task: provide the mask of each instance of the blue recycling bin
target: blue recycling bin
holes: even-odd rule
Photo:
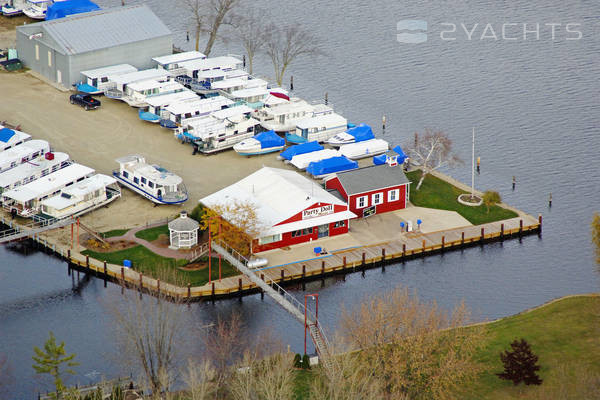
[[[315,247],[313,250],[316,255],[319,255],[321,253],[322,249],[321,247]]]
[[[132,262],[131,264],[131,260],[124,259],[123,262],[123,266],[126,267],[131,268]]]

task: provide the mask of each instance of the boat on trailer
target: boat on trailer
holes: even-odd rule
[[[347,119],[336,113],[331,113],[301,120],[296,125],[295,134],[290,133],[286,133],[286,141],[294,143],[302,143],[308,141],[312,141],[325,142],[332,137],[346,130],[347,130],[348,123]]]
[[[179,204],[187,201],[188,197],[187,190],[181,177],[157,165],[151,165],[146,163],[145,158],[139,155],[130,155],[115,160],[119,165],[119,170],[113,171],[113,175],[117,180],[121,184],[138,194],[157,204]]]
[[[101,94],[115,84],[111,81],[117,76],[138,71],[134,66],[127,64],[120,64],[116,65],[113,65],[80,72],[85,78],[85,82],[82,82],[76,85],[78,91],[89,94]]]
[[[0,153],[4,151],[19,145],[23,143],[32,139],[30,135],[24,132],[13,129],[8,128],[0,125]]]
[[[245,139],[233,146],[234,151],[241,155],[248,156],[266,154],[282,150],[285,146],[285,140],[272,130],[263,132],[251,138]]]
[[[93,175],[95,171],[91,168],[78,164],[74,163],[34,181],[7,191],[2,193],[2,199],[3,207],[10,212],[23,217],[31,217],[40,212],[41,202],[48,198],[58,195],[65,188],[83,180]]]
[[[389,143],[382,139],[372,139],[368,140],[344,145],[339,148],[339,153],[344,156],[350,159],[354,160],[372,156],[376,156],[384,153],[389,150]]]
[[[197,146],[197,150],[206,154],[213,153],[231,148],[236,144],[244,140],[252,137],[260,126],[259,122],[251,117],[253,109],[244,105],[241,105],[214,112],[207,117],[188,120],[179,128],[174,131],[175,137],[183,141],[189,142]]]
[[[2,15],[9,17],[23,14],[23,10],[27,5],[27,0],[5,0],[6,1],[2,6],[0,10]]]
[[[42,201],[40,207],[41,216],[58,219],[79,216],[94,210],[100,207],[105,206],[121,196],[121,191],[116,179],[110,176],[101,174],[97,174],[64,188],[59,194]]]
[[[57,171],[71,164],[68,154],[60,152],[52,153],[49,152],[35,158],[4,172],[0,173],[0,194],[5,191],[10,190],[41,178],[47,175]]]
[[[29,140],[25,142],[0,153],[0,173],[1,173],[38,157],[50,151],[50,146],[48,142],[43,140]]]

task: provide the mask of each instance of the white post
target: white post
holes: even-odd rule
[[[474,197],[474,169],[475,161],[474,157],[475,139],[475,133],[474,128],[473,126],[472,137],[472,184],[471,199],[475,198]]]

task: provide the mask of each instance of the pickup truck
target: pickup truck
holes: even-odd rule
[[[101,106],[101,102],[90,95],[79,94],[75,94],[70,96],[70,104],[77,104],[85,108],[86,111],[91,109],[95,109]]]

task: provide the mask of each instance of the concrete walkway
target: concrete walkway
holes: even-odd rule
[[[183,253],[179,251],[168,248],[159,247],[143,239],[136,237],[135,234],[140,231],[155,227],[165,225],[164,221],[152,224],[136,228],[131,229],[125,234],[121,236],[113,237],[106,239],[109,242],[114,242],[122,240],[134,242],[139,244],[145,247],[149,250],[158,255],[169,258],[180,259],[188,259],[189,254]]]

